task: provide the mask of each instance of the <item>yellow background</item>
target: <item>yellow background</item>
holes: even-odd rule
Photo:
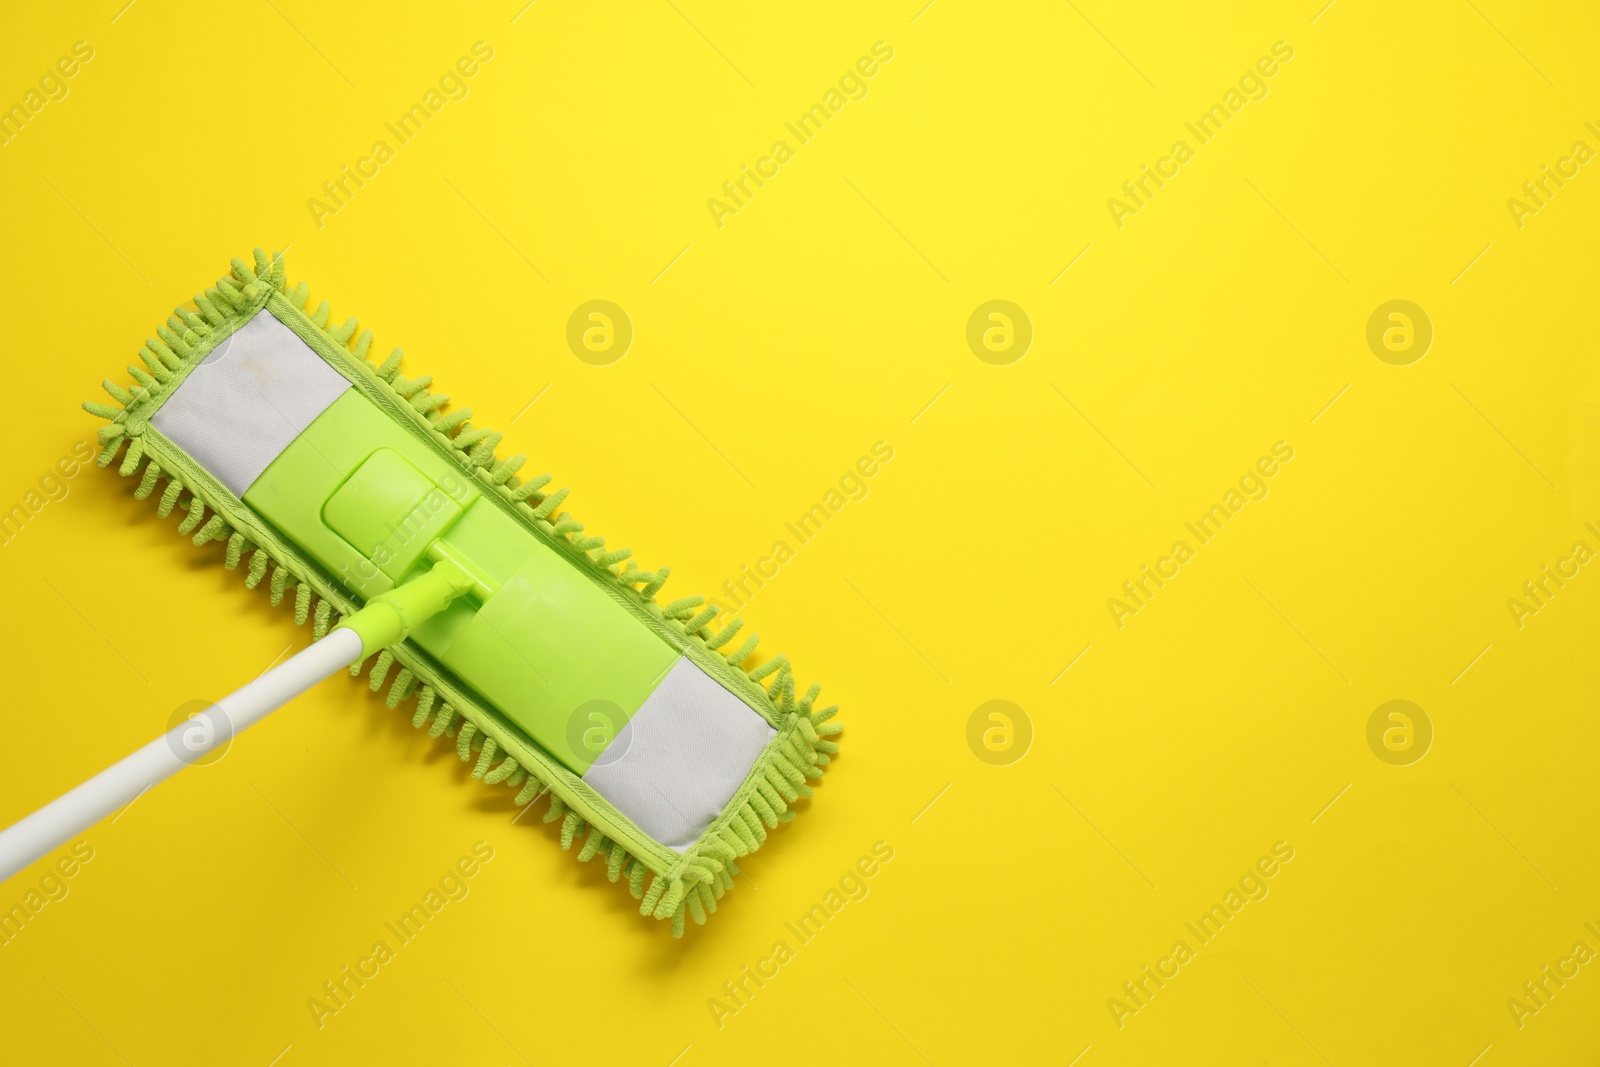
[[[85,836],[95,856],[0,954],[0,1023],[8,1061],[95,1063],[681,1063],[1576,1064],[1600,1052],[1600,966],[1590,964],[1519,1030],[1505,1002],[1600,925],[1600,860],[1593,846],[1597,577],[1591,564],[1519,630],[1506,603],[1598,521],[1593,312],[1600,178],[1591,162],[1519,230],[1505,202],[1600,122],[1593,8],[1480,0],[1192,5],[852,3],[770,10],[704,2],[322,5],[296,0],[235,4],[10,5],[0,20],[0,104],[16,102],[79,39],[96,54],[0,154],[10,432],[0,456],[0,506],[18,504],[96,423],[77,409],[171,310],[254,246],[288,247],[289,275],[362,322],[559,479],[589,528],[675,569],[667,594],[709,593],[757,559],[879,439],[896,455],[746,609],[757,629],[844,708],[844,751],[806,811],[753,859],[711,923],[678,941],[511,804],[357,683],[335,679]],[[181,705],[229,691],[310,636],[136,500],[131,483],[91,467],[0,550],[8,730],[0,754],[0,820],[10,822],[163,730]],[[496,850],[470,888],[319,1031],[306,1003],[480,839]],[[1105,604],[1280,439],[1295,458],[1121,630]],[[719,230],[705,204],[880,39],[895,53],[830,124]],[[1279,840],[1296,851],[1255,901],[1120,1030],[1107,1005]],[[495,56],[340,212],[317,225],[306,205],[479,39]],[[880,840],[895,857],[746,1007],[717,1026],[707,1005]],[[563,340],[572,309],[598,297],[626,308],[637,336],[620,363],[587,366]],[[1390,367],[1366,346],[1367,317],[1392,298],[1424,307],[1436,337],[1419,363]],[[1025,308],[1036,337],[1020,362],[992,367],[966,347],[967,317],[991,298]],[[1391,698],[1422,706],[1436,734],[1425,759],[1392,767],[1367,747],[1367,718]],[[967,747],[969,716],[996,698],[1023,708],[1034,738],[1020,762],[990,766]],[[1204,147],[1184,130],[1280,39],[1295,57]],[[1183,136],[1197,155],[1119,230],[1105,202]],[[39,882],[43,864],[0,887],[5,909]]]

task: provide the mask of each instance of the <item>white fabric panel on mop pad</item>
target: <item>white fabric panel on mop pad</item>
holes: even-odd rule
[[[351,385],[286,326],[264,308],[209,353],[153,415],[150,423],[227,487],[239,498],[291,442]]]
[[[685,851],[722,812],[776,732],[768,722],[685,656],[678,661],[582,778],[656,841],[680,852]]]

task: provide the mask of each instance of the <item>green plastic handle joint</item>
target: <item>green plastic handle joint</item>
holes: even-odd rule
[[[440,557],[428,571],[401,585],[370,599],[363,608],[335,627],[352,629],[362,640],[362,659],[383,648],[399,643],[418,626],[441,611],[458,597],[474,589],[479,581],[452,560]]]

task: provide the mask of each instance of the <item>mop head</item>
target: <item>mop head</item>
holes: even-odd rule
[[[799,696],[786,658],[755,659],[757,635],[741,636],[741,618],[718,625],[718,609],[697,595],[659,602],[669,569],[640,570],[629,549],[611,549],[562,508],[568,489],[549,490],[550,476],[522,478],[523,456],[499,457],[501,433],[470,425],[471,412],[430,389],[431,379],[401,376],[399,349],[376,367],[367,360],[373,337],[352,319],[333,327],[326,301],[308,316],[306,284],[288,288],[281,259],[258,250],[146,340],[130,387],[103,382],[114,404],[85,403],[101,419],[99,464],[140,478],[134,496],[158,499],[158,515],[185,514],[177,529],[199,546],[222,541],[225,567],[244,570],[247,588],[266,582],[273,604],[292,603],[297,625],[312,621],[316,640],[374,597],[447,560],[472,576],[474,590],[395,645],[352,667],[394,708],[412,701],[411,725],[450,738],[475,779],[512,788],[519,807],[549,796],[545,822],[560,820],[560,846],[605,863],[612,883],[625,878],[644,915],[666,920],[680,937],[687,917],[702,924],[732,882],[737,860],[760,847],[837,753],[835,708],[817,709],[815,684]]]

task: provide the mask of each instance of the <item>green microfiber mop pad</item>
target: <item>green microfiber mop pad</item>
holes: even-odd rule
[[[549,795],[545,822],[561,820],[560,843],[584,861],[603,857],[611,882],[626,878],[643,914],[666,920],[680,937],[687,917],[702,924],[732,882],[736,860],[760,847],[838,752],[836,708],[816,709],[817,685],[799,694],[785,656],[747,667],[759,641],[737,618],[718,626],[718,609],[697,595],[659,603],[668,569],[640,570],[629,549],[612,549],[562,509],[568,489],[549,490],[551,477],[521,478],[524,456],[499,457],[502,434],[470,425],[471,412],[431,389],[431,378],[404,378],[399,349],[376,367],[367,360],[373,337],[353,320],[332,327],[326,301],[307,316],[307,286],[288,287],[281,258],[257,251],[147,339],[130,387],[103,383],[114,404],[85,403],[87,411],[102,418],[100,464],[139,478],[136,498],[158,497],[158,514],[184,513],[178,530],[199,545],[222,540],[227,568],[245,567],[248,588],[266,581],[274,604],[292,601],[297,625],[311,620],[317,640],[380,593],[440,562],[462,567],[475,578],[477,593],[355,667],[393,708],[413,699],[412,726],[450,737],[475,778],[513,788],[518,806]],[[760,717],[762,743],[738,786],[695,825],[693,838],[664,844],[621,810],[615,769],[603,796],[605,757],[566,743],[552,714],[597,685],[641,725],[650,701],[665,701],[667,668],[693,678],[652,714],[669,722],[704,699],[749,710]],[[206,466],[176,443],[186,403],[218,380],[200,377],[171,404],[190,376],[210,374],[272,330],[271,344],[305,347],[333,372],[338,399],[319,406],[266,466],[243,480],[213,456]],[[546,677],[551,662],[594,661],[566,690]],[[380,504],[411,502],[391,515]],[[690,747],[690,767],[704,746]]]

